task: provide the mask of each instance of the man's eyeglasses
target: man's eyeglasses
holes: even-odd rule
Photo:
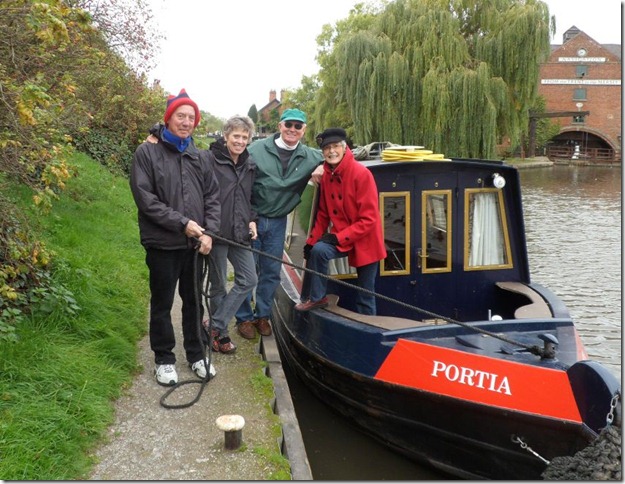
[[[301,123],[294,123],[290,121],[286,121],[285,123],[284,121],[284,126],[288,129],[289,129],[293,127],[297,130],[301,130],[303,128],[303,124]]]

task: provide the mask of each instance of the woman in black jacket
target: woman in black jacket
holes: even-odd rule
[[[249,117],[236,115],[227,120],[223,129],[223,137],[211,144],[209,154],[220,189],[221,213],[220,235],[239,244],[250,246],[257,236],[256,214],[251,205],[252,189],[255,178],[256,166],[247,149],[247,145],[254,133],[254,123]],[[215,239],[209,256],[210,266],[210,304],[213,320],[213,350],[229,354],[235,351],[236,347],[229,337],[228,325],[238,309],[257,284],[257,277],[254,257],[252,251]],[[234,284],[230,291],[226,290],[228,260],[234,269]]]

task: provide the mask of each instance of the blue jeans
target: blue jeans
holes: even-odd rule
[[[330,260],[342,257],[346,257],[348,253],[340,252],[334,245],[319,241],[313,247],[305,268],[324,274],[328,274],[328,264]],[[315,302],[326,296],[327,288],[327,279],[317,275],[309,273],[305,276],[309,278],[308,290],[305,295],[303,290],[301,298],[303,302],[308,299]],[[358,286],[369,291],[374,292],[375,288],[375,280],[377,273],[379,262],[373,262],[373,263],[356,268],[357,274]],[[358,290],[356,292],[356,304],[357,312],[367,315],[376,315],[376,305],[375,296]]]
[[[221,338],[229,336],[228,325],[247,296],[251,294],[257,283],[257,277],[254,257],[252,253],[245,249],[226,244],[216,243],[209,254],[210,270],[210,288],[209,293],[211,310],[213,322],[213,327]],[[227,293],[227,264],[229,260],[234,270],[234,285]]]
[[[253,243],[253,247],[258,250],[271,255],[279,259],[277,261],[254,253],[257,267],[258,281],[255,294],[255,307],[253,311],[251,303],[252,298],[251,294],[245,299],[236,314],[236,324],[261,318],[270,318],[272,305],[275,292],[280,282],[281,261],[284,249],[287,217],[269,218],[259,216],[257,222],[258,237]]]

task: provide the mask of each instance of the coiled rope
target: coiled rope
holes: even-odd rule
[[[168,409],[178,409],[190,407],[199,400],[207,384],[212,378],[210,371],[212,356],[212,352],[210,349],[212,345],[212,317],[208,301],[209,267],[208,256],[202,256],[202,274],[199,280],[197,274],[199,251],[199,244],[195,247],[194,258],[194,267],[193,276],[195,281],[194,290],[197,320],[196,325],[197,336],[199,341],[207,340],[207,344],[202,346],[204,359],[206,368],[206,374],[204,378],[200,380],[195,379],[191,380],[180,381],[167,390],[162,396],[160,400],[161,406]],[[182,386],[189,384],[201,384],[196,396],[192,401],[180,404],[170,404],[166,403],[166,399],[176,390]],[[204,300],[208,313],[208,323],[206,328],[202,323],[200,306],[202,302],[200,294],[204,296]],[[204,286],[204,290],[202,290],[202,281],[205,281]]]

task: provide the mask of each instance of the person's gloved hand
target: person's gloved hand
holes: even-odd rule
[[[305,260],[308,260],[310,256],[311,251],[313,246],[309,244],[306,244],[303,249],[303,256]]]
[[[338,239],[336,235],[331,233],[324,233],[319,240],[321,241],[335,246],[338,245]]]

